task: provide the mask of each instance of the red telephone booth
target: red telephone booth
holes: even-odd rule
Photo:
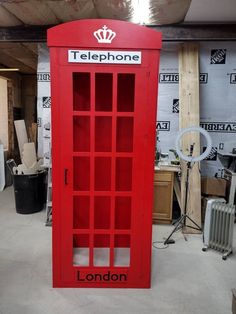
[[[100,20],[82,20],[67,23],[48,29],[48,44],[50,48],[52,99],[52,133],[53,186],[53,287],[83,287],[146,288],[150,286],[153,189],[154,165],[155,129],[156,120],[159,52],[161,45],[161,34],[148,28],[121,21],[98,19]]]

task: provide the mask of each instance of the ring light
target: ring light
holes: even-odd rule
[[[180,132],[179,132],[175,142],[176,151],[180,158],[188,162],[198,162],[204,159],[210,154],[212,146],[212,141],[210,136],[206,130],[200,127],[190,127],[182,129]],[[179,144],[181,137],[186,133],[190,132],[193,131],[201,133],[206,139],[207,143],[207,147],[205,151],[200,155],[195,157],[184,155],[180,149]]]

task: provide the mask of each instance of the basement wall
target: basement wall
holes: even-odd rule
[[[201,126],[209,132],[213,142],[213,147],[210,156],[205,160],[201,162],[201,171],[202,175],[214,176],[215,173],[220,173],[222,166],[217,157],[217,152],[224,151],[226,142],[236,142],[235,138],[236,130],[236,42],[199,42],[200,56],[200,118]],[[178,51],[179,43],[164,43],[161,53],[159,76],[158,110],[157,117],[157,130],[159,135],[161,152],[170,154],[169,149],[175,148],[175,141],[176,135],[179,129],[179,104]],[[39,133],[38,134],[38,153],[40,157],[44,157],[46,164],[48,161],[48,157],[50,149],[50,109],[51,105],[50,92],[50,75],[49,52],[46,44],[39,44],[38,73],[38,99],[37,104]],[[201,138],[201,151],[202,153],[206,144]]]

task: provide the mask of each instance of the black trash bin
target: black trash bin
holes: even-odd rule
[[[46,203],[47,191],[47,171],[43,170],[35,174],[27,175],[13,175],[13,182],[15,198],[16,212],[22,214],[31,214],[43,210]]]

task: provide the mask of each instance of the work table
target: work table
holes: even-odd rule
[[[180,172],[180,166],[174,165],[159,165],[154,167],[155,171],[169,171],[176,172]]]

